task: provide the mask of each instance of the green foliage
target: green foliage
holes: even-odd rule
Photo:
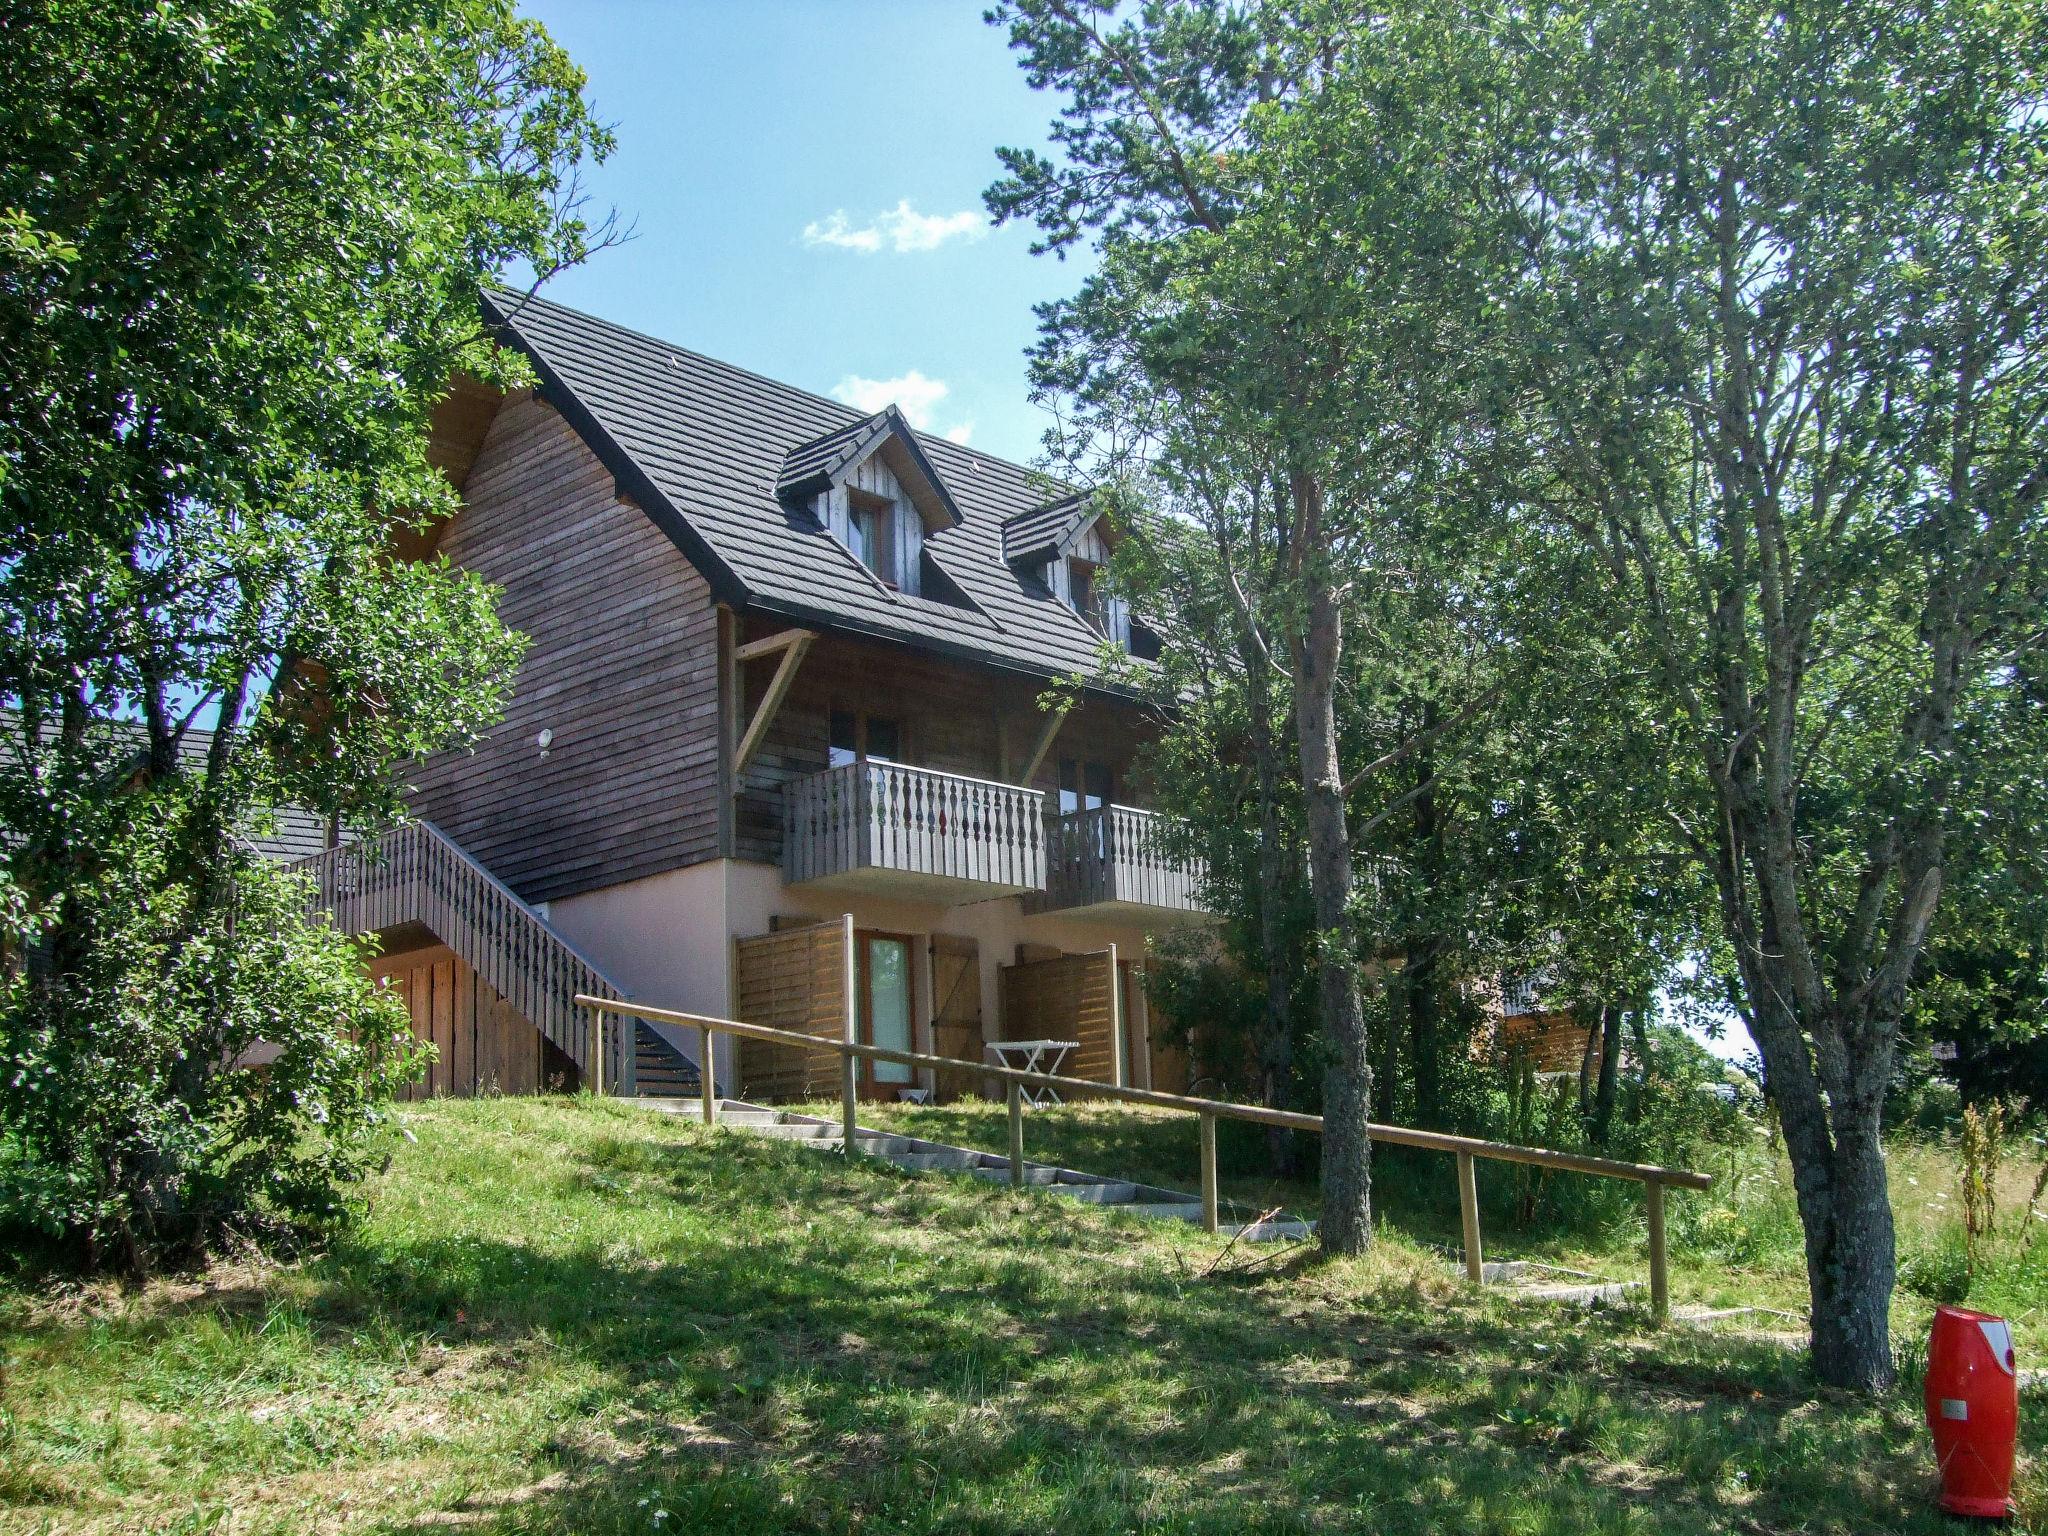
[[[38,1247],[137,1269],[155,1258],[187,1258],[229,1233],[268,1238],[330,1227],[345,1214],[347,1194],[380,1157],[384,1101],[423,1064],[402,998],[365,982],[358,945],[307,913],[303,879],[245,854],[233,858],[228,899],[195,913],[193,892],[170,873],[180,796],[166,791],[151,806],[163,820],[113,842],[101,876],[78,898],[91,914],[81,962],[59,981],[38,984],[19,971],[5,981],[0,1026],[0,1246],[18,1256]]]
[[[521,371],[485,333],[483,287],[511,268],[541,279],[613,238],[582,218],[576,168],[611,145],[583,102],[581,72],[507,0],[232,0],[105,6],[39,0],[10,8],[0,64],[0,834],[0,949],[11,961],[0,1042],[11,1068],[0,1121],[12,1210],[106,1262],[139,1265],[237,1228],[331,1215],[335,1186],[359,1173],[372,1104],[406,1062],[381,1050],[393,1015],[245,850],[286,804],[369,830],[399,809],[398,763],[470,743],[500,710],[523,646],[497,619],[490,587],[444,562],[401,559],[405,536],[454,511],[455,492],[429,458],[429,415],[457,372],[516,383]],[[259,1035],[285,1052],[264,1078],[231,1070],[234,1054]]]

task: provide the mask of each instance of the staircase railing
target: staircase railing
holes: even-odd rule
[[[577,1005],[578,994],[625,1002],[631,996],[540,915],[431,822],[415,821],[363,843],[348,844],[299,861],[291,867],[313,877],[309,903],[349,934],[377,932],[412,922],[425,926],[574,1061],[593,1090],[629,1096],[636,1091],[634,1031],[630,1024],[606,1030],[589,1010]]]

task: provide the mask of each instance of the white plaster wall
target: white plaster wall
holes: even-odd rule
[[[725,861],[711,861],[557,900],[550,905],[550,921],[640,1003],[729,1018],[731,1006]],[[731,1077],[734,1041],[723,1037],[714,1046],[720,1079]],[[687,1056],[696,1059],[696,1041],[685,1032]]]
[[[1147,949],[1143,926],[1023,913],[1021,898],[1012,896],[959,905],[785,886],[778,866],[739,860],[716,860],[555,901],[550,907],[550,921],[641,1003],[731,1018],[731,939],[767,933],[775,917],[835,918],[850,912],[859,928],[906,934],[913,938],[914,1049],[931,1050],[932,999],[928,938],[935,933],[972,937],[978,946],[984,1034],[990,1040],[1004,1037],[998,968],[1014,962],[1019,943],[1042,944],[1070,952],[1093,952],[1115,944],[1120,958],[1142,959]],[[715,1046],[719,1077],[731,1081],[736,1041],[721,1037]],[[688,1054],[695,1059],[695,1040],[686,1035]]]

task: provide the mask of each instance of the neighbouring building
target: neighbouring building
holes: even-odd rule
[[[851,1011],[865,1039],[978,1063],[991,1040],[1076,1040],[1067,1071],[1136,1086],[1185,1087],[1186,1061],[1165,1046],[1142,984],[1149,937],[1165,926],[1202,921],[1202,871],[1162,843],[1135,754],[1153,727],[1129,694],[1097,681],[1068,709],[1045,707],[1056,679],[1098,676],[1102,646],[1155,657],[1159,640],[1099,580],[1118,536],[1089,499],[1009,462],[915,431],[895,407],[870,415],[546,301],[505,297],[491,317],[538,373],[538,387],[508,395],[459,379],[434,419],[433,456],[462,493],[462,510],[404,552],[446,558],[502,587],[501,616],[531,639],[506,715],[475,751],[414,764],[409,801],[420,823],[313,860],[336,919],[382,940],[378,969],[408,991],[417,1029],[441,1047],[428,1092],[512,1091],[593,1079],[630,1091],[684,1091],[696,1079],[696,1033],[659,1028],[597,1046],[577,990],[815,1033],[838,1033]],[[822,1092],[837,1083],[835,1058],[751,1045],[716,1061],[721,1091],[770,1097]],[[867,1093],[972,1091],[975,1077],[877,1066],[863,1075]]]

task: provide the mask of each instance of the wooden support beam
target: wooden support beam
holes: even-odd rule
[[[734,653],[735,662],[742,665],[765,656],[776,654],[801,643],[806,645],[817,638],[816,631],[797,628],[780,632],[736,647]]]
[[[1068,706],[1063,706],[1049,713],[1034,740],[1028,757],[1020,769],[1010,776],[1010,782],[1025,785],[1030,783],[1047,755],[1068,712]]]
[[[731,772],[734,794],[738,793],[740,777],[763,742],[767,731],[785,699],[803,658],[818,636],[808,630],[795,630],[738,647],[733,654],[736,667],[756,657],[780,651],[782,658],[761,701],[734,751]]]

